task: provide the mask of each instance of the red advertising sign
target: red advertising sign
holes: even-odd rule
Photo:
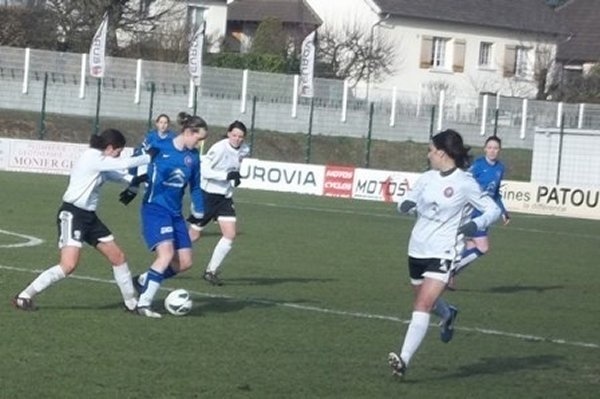
[[[328,165],[326,166],[323,190],[323,195],[328,196],[350,198],[352,197],[353,188],[354,172],[355,168],[353,167],[338,166],[332,165]]]

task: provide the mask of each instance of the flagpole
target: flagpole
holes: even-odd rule
[[[97,90],[96,109],[94,125],[94,133],[95,135],[99,133],[99,119],[101,99],[102,80],[104,76],[106,67],[105,60],[106,37],[108,25],[108,13],[105,11],[102,21],[95,34],[92,40],[89,53],[89,58],[90,76],[97,78]]]
[[[99,118],[100,110],[101,98],[101,94],[102,78],[97,78],[97,94],[96,111],[95,115],[94,132],[95,135],[99,134]]]

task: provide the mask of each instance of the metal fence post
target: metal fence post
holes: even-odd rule
[[[255,132],[255,125],[256,109],[257,97],[255,94],[252,99],[252,112],[251,117],[250,138],[250,153],[249,155],[251,158],[254,150]]]
[[[45,72],[44,77],[42,100],[41,112],[40,116],[39,131],[38,133],[39,139],[43,140],[46,132],[45,118],[46,110],[47,84],[48,86],[48,74],[49,73]]]
[[[100,112],[101,94],[102,78],[97,78],[97,99],[96,110],[94,126],[94,133],[96,136],[99,132],[99,114]]]
[[[310,108],[309,119],[309,123],[307,137],[306,148],[305,163],[310,163],[311,155],[311,148],[312,128],[313,124],[314,106],[314,97],[311,97]]]
[[[154,101],[155,89],[155,83],[151,81],[150,90],[149,110],[148,121],[148,130],[152,130],[153,114]]]
[[[370,157],[372,138],[372,131],[374,111],[374,103],[370,101],[369,116],[368,127],[366,143],[365,162],[365,167],[369,169],[370,163]]]
[[[562,113],[560,121],[559,143],[558,150],[557,172],[556,177],[556,185],[560,185],[560,177],[562,158],[564,131],[565,117],[564,113]]]

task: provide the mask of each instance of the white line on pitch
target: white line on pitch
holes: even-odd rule
[[[4,234],[18,237],[27,240],[26,242],[13,244],[6,244],[0,245],[0,248],[8,248],[27,247],[34,246],[42,244],[44,240],[31,236],[5,230],[0,229],[0,234]]]
[[[379,315],[370,313],[346,311],[324,308],[313,306],[300,305],[292,303],[250,298],[238,298],[229,295],[217,294],[188,290],[192,294],[202,297],[244,301],[249,303],[262,304],[313,312],[358,318],[382,320],[408,324],[410,320],[406,320],[393,316]],[[463,331],[476,332],[487,335],[493,335],[520,339],[523,340],[541,342],[597,349],[600,348],[599,344],[548,338],[525,334],[505,332],[497,330],[488,329],[473,327],[462,327],[458,326],[454,328]],[[73,279],[103,283],[114,284],[114,280],[110,280],[74,274],[69,277]],[[39,273],[42,271],[3,265],[0,265],[0,269],[29,273]],[[172,289],[164,286],[161,290],[171,291]],[[430,326],[436,326],[435,323]]]

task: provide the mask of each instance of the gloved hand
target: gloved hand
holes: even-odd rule
[[[406,200],[404,201],[398,205],[398,212],[402,213],[403,214],[408,214],[412,211],[413,211],[416,206],[415,202],[410,200]]]
[[[475,222],[473,221],[469,221],[469,222],[459,227],[458,232],[459,234],[463,234],[466,237],[471,237],[477,232],[478,228]]]
[[[239,172],[240,171],[231,171],[229,172],[228,173],[226,179],[229,180],[233,181],[235,187],[239,186],[241,183],[241,176]]]
[[[154,160],[160,151],[158,148],[154,147],[151,147],[144,150],[144,152],[150,156],[152,162]]]
[[[119,194],[119,201],[125,205],[127,205],[137,196],[138,188],[137,186],[130,186]]]
[[[141,174],[143,175],[136,176],[131,180],[130,185],[130,186],[134,186],[137,187],[142,183],[148,182],[149,180],[149,178],[147,174]]]

